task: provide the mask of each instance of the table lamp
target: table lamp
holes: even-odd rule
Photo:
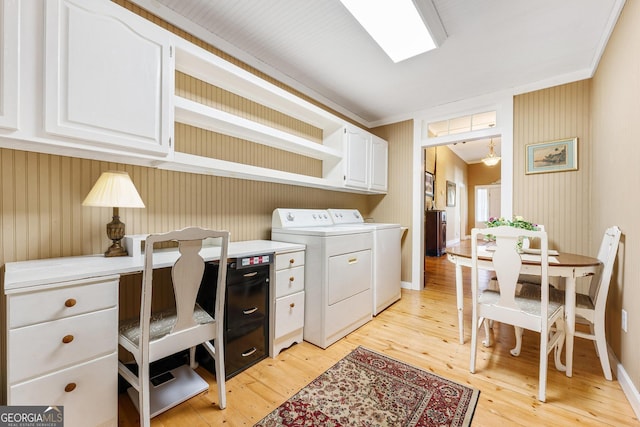
[[[125,234],[125,224],[120,221],[119,214],[119,208],[144,208],[145,206],[127,172],[121,171],[108,171],[103,173],[98,179],[91,190],[82,203],[83,206],[104,207],[113,207],[113,220],[105,226],[108,238],[112,240],[112,244],[105,253],[105,257],[126,256],[128,251],[121,245],[121,240]]]

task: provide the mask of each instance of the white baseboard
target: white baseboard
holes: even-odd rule
[[[413,282],[401,281],[401,288],[408,289],[414,289],[412,283]]]
[[[452,246],[457,244],[460,243],[460,239],[458,237],[457,239],[449,240],[446,242],[446,246]]]
[[[640,393],[633,383],[631,379],[624,368],[610,348],[609,349],[609,357],[613,370],[618,381],[637,418],[640,418]]]

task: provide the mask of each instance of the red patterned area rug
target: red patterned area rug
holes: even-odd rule
[[[330,427],[349,426],[470,426],[480,391],[470,388],[364,348],[358,347],[260,421],[253,427],[298,426],[325,426]]]

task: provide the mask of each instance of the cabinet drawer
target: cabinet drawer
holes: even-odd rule
[[[253,283],[243,284],[227,287],[227,302],[226,327],[229,329],[235,328],[241,325],[258,321],[263,321],[267,316],[267,311],[268,285],[267,281]]]
[[[266,357],[267,340],[265,333],[265,327],[261,325],[252,331],[232,339],[227,339],[225,346],[225,370],[227,379],[235,375],[250,366]]]
[[[295,252],[280,254],[276,255],[275,260],[275,270],[281,270],[300,266],[304,265],[305,257],[305,251],[298,251],[300,252]]]
[[[304,266],[302,266],[289,269],[276,271],[276,298],[284,296],[304,290]]]
[[[302,328],[304,324],[304,292],[300,292],[295,294],[280,298],[276,301],[275,308],[275,324],[276,338],[286,335],[294,331]]]
[[[106,354],[114,352],[117,348],[117,341],[118,321],[116,308],[109,309],[10,330],[8,334],[8,361],[10,368],[8,372],[9,385],[34,377]],[[71,341],[66,343],[62,340]]]
[[[108,279],[102,278],[72,282],[59,288],[20,294],[13,294],[8,296],[7,306],[9,310],[9,328],[15,328],[63,318],[116,306],[118,297],[118,276],[112,276]]]
[[[12,405],[29,405],[64,406],[64,427],[109,426],[117,426],[117,352],[101,358],[19,384],[10,387],[7,404]],[[72,388],[75,383],[75,389],[67,391]]]

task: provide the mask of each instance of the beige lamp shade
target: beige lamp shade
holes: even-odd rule
[[[82,203],[83,206],[106,207],[139,208],[144,208],[145,206],[127,172],[121,171],[108,171],[103,173],[96,182],[91,190]]]
[[[111,222],[107,224],[106,229],[108,238],[112,240],[112,244],[104,254],[108,257],[126,256],[128,251],[121,245],[121,241],[125,234],[125,224],[120,221],[119,214],[119,208],[144,208],[145,206],[128,174],[122,171],[109,171],[103,173],[96,182],[82,204],[83,206],[104,207],[113,207],[113,218]]]

